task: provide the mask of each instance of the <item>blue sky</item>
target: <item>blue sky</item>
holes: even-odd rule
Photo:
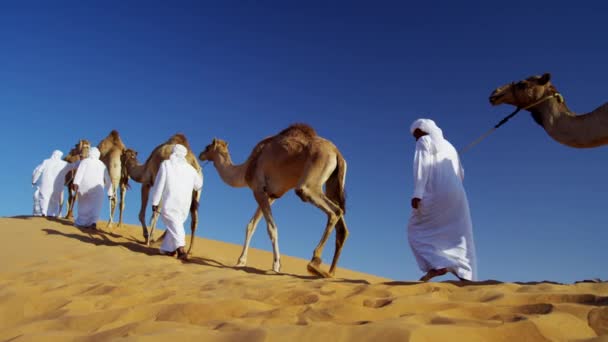
[[[607,3],[525,2],[354,2],[184,1],[177,3],[144,1],[38,2],[0,3],[0,109],[4,122],[0,127],[5,165],[0,215],[9,216],[31,213],[31,171],[56,148],[67,152],[80,137],[97,143],[113,129],[118,129],[126,145],[138,151],[142,162],[155,146],[177,132],[185,133],[197,155],[215,136],[228,141],[234,162],[243,162],[256,142],[294,122],[306,122],[339,147],[347,160],[347,222],[351,232],[339,266],[397,279],[417,279],[421,276],[407,242],[406,231],[412,187],[411,166],[414,142],[407,129],[416,117],[432,117],[457,149],[466,145],[514,109],[508,106],[490,107],[488,94],[501,84],[549,71],[572,111],[586,113],[607,101],[608,49],[605,43]],[[553,142],[527,113],[522,113],[463,157],[477,249],[480,278],[513,281],[553,280],[566,282],[608,276],[604,261],[608,259],[608,220],[606,194],[607,147],[579,151]],[[242,244],[245,225],[256,207],[249,189],[233,189],[222,183],[211,164],[204,167],[205,183],[200,210],[199,236]],[[282,253],[309,259],[322,233],[326,218],[319,210],[290,193],[273,205]],[[126,222],[136,223],[140,199],[139,187],[135,182],[127,197]],[[251,246],[271,250],[263,220]],[[323,255],[328,262],[333,252],[333,236]],[[102,215],[107,218],[107,203]]]

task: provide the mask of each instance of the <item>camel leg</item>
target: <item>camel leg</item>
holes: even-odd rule
[[[190,245],[187,251],[186,255],[189,255],[191,253],[194,243],[195,237],[195,233],[197,228],[198,222],[198,212],[200,195],[200,191],[193,191],[192,196],[192,200],[190,209],[191,219],[191,232]]]
[[[249,247],[252,237],[262,216],[262,211],[258,205],[258,207],[253,216],[249,222],[246,228],[246,232],[245,239],[242,252],[236,265],[238,267],[242,267],[246,266]],[[271,206],[274,200],[270,200],[270,204]]]
[[[158,220],[159,212],[157,211],[158,212],[153,212],[153,214],[150,227],[149,237],[146,242],[147,246],[150,246],[154,241],[153,234]]]
[[[325,245],[334,227],[341,217],[343,213],[341,208],[323,193],[323,186],[332,174],[336,168],[337,163],[335,157],[327,156],[317,156],[311,158],[315,163],[310,162],[304,171],[305,178],[301,180],[299,185],[295,189],[296,194],[304,201],[312,204],[327,214],[327,223],[321,239],[314,251],[313,256],[307,268],[310,273],[324,277],[330,277],[331,275],[320,268],[322,261],[321,256]]]
[[[280,264],[280,256],[278,240],[278,230],[273,218],[270,205],[271,201],[264,191],[255,191],[254,195],[259,207],[263,214],[266,221],[267,227],[267,231],[272,243],[273,247],[273,271],[279,273],[281,265]]]
[[[296,193],[301,199],[314,205],[326,213],[328,218],[324,232],[320,241],[313,253],[313,257],[307,267],[308,271],[313,274],[328,278],[330,274],[320,268],[322,261],[322,252],[327,241],[336,224],[342,216],[342,210],[334,203],[323,194],[321,189],[313,190],[306,186],[301,186],[296,189]]]
[[[116,189],[117,191],[116,187],[113,191],[114,196],[113,196],[109,199],[110,209],[110,217],[107,226],[108,228],[112,227],[114,214],[115,212],[117,200],[116,197]]]
[[[336,225],[336,237],[334,257],[333,258],[329,273],[333,277],[335,274],[335,269],[342,250],[344,244],[349,234],[343,215]]]
[[[148,202],[148,198],[150,189],[150,185],[146,184],[142,184],[141,189],[141,205],[139,215],[138,217],[140,222],[142,226],[142,231],[144,239],[146,244],[149,244],[149,236],[146,224],[145,216],[146,214],[146,207]]]
[[[123,214],[125,206],[126,190],[126,185],[121,185],[120,188],[120,197],[119,214],[119,218],[118,227],[121,227],[123,220]]]
[[[75,202],[76,198],[76,194],[72,192],[71,188],[71,184],[68,188],[68,198],[67,209],[67,213],[65,217],[67,219],[73,219],[73,209]]]

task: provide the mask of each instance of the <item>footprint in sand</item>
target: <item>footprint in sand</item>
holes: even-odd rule
[[[381,308],[391,304],[394,300],[391,298],[380,298],[378,299],[366,299],[363,304],[365,307],[376,308]]]
[[[554,307],[552,304],[543,303],[540,303],[536,304],[524,305],[514,308],[513,312],[514,311],[516,313],[528,315],[540,314],[541,315],[548,314],[552,312]]]

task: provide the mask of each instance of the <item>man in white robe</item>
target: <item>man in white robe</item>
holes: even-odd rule
[[[88,157],[81,161],[76,172],[73,183],[73,188],[78,196],[78,208],[75,223],[76,227],[96,229],[96,223],[99,219],[100,214],[106,194],[111,198],[114,194],[112,189],[110,176],[104,163],[99,159],[100,153],[96,147],[92,147]]]
[[[60,150],[55,150],[50,158],[43,161],[34,171],[32,180],[32,184],[37,188],[34,195],[34,215],[39,216],[45,216],[56,217],[60,215],[61,207],[63,200],[64,181],[66,174],[76,166],[71,164],[61,159],[63,154]]]
[[[183,145],[176,144],[169,159],[162,162],[154,184],[152,195],[152,208],[153,212],[158,211],[159,204],[162,199],[162,206],[160,214],[166,228],[166,234],[161,245],[160,250],[161,254],[172,256],[177,253],[178,258],[185,260],[187,255],[184,249],[185,243],[185,238],[184,223],[187,219],[192,199],[192,192],[201,190],[203,183],[202,175],[197,172],[186,160],[187,150]]]
[[[41,173],[39,172],[43,164],[39,164],[34,170],[32,176],[32,187],[34,188],[33,199],[33,216],[42,216],[41,202],[40,191],[40,177]]]
[[[417,140],[413,166],[414,188],[411,204],[413,208],[408,226],[408,240],[421,270],[427,273],[419,280],[427,281],[434,277],[450,272],[462,280],[476,280],[476,258],[471,219],[467,197],[463,186],[464,172],[456,150],[443,136],[441,129],[431,119],[417,119],[411,126],[410,131]]]

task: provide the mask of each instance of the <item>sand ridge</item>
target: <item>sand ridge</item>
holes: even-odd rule
[[[247,268],[234,268],[241,246],[198,238],[189,263],[158,255],[157,248],[141,245],[140,227],[131,225],[97,232],[77,229],[67,221],[24,217],[19,218],[0,218],[0,230],[5,241],[12,241],[0,251],[0,341],[105,341],[114,339],[164,341],[173,337],[185,341],[265,341],[306,340],[357,341],[374,340],[393,341],[463,340],[470,341],[508,341],[519,340],[542,341],[605,340],[608,336],[608,283],[581,283],[564,285],[555,283],[519,284],[491,281],[468,285],[453,282],[423,283],[391,280],[339,268],[336,279],[318,279],[305,273],[307,260],[282,256],[283,274],[275,274],[269,270],[272,258],[270,252],[251,249]]]

